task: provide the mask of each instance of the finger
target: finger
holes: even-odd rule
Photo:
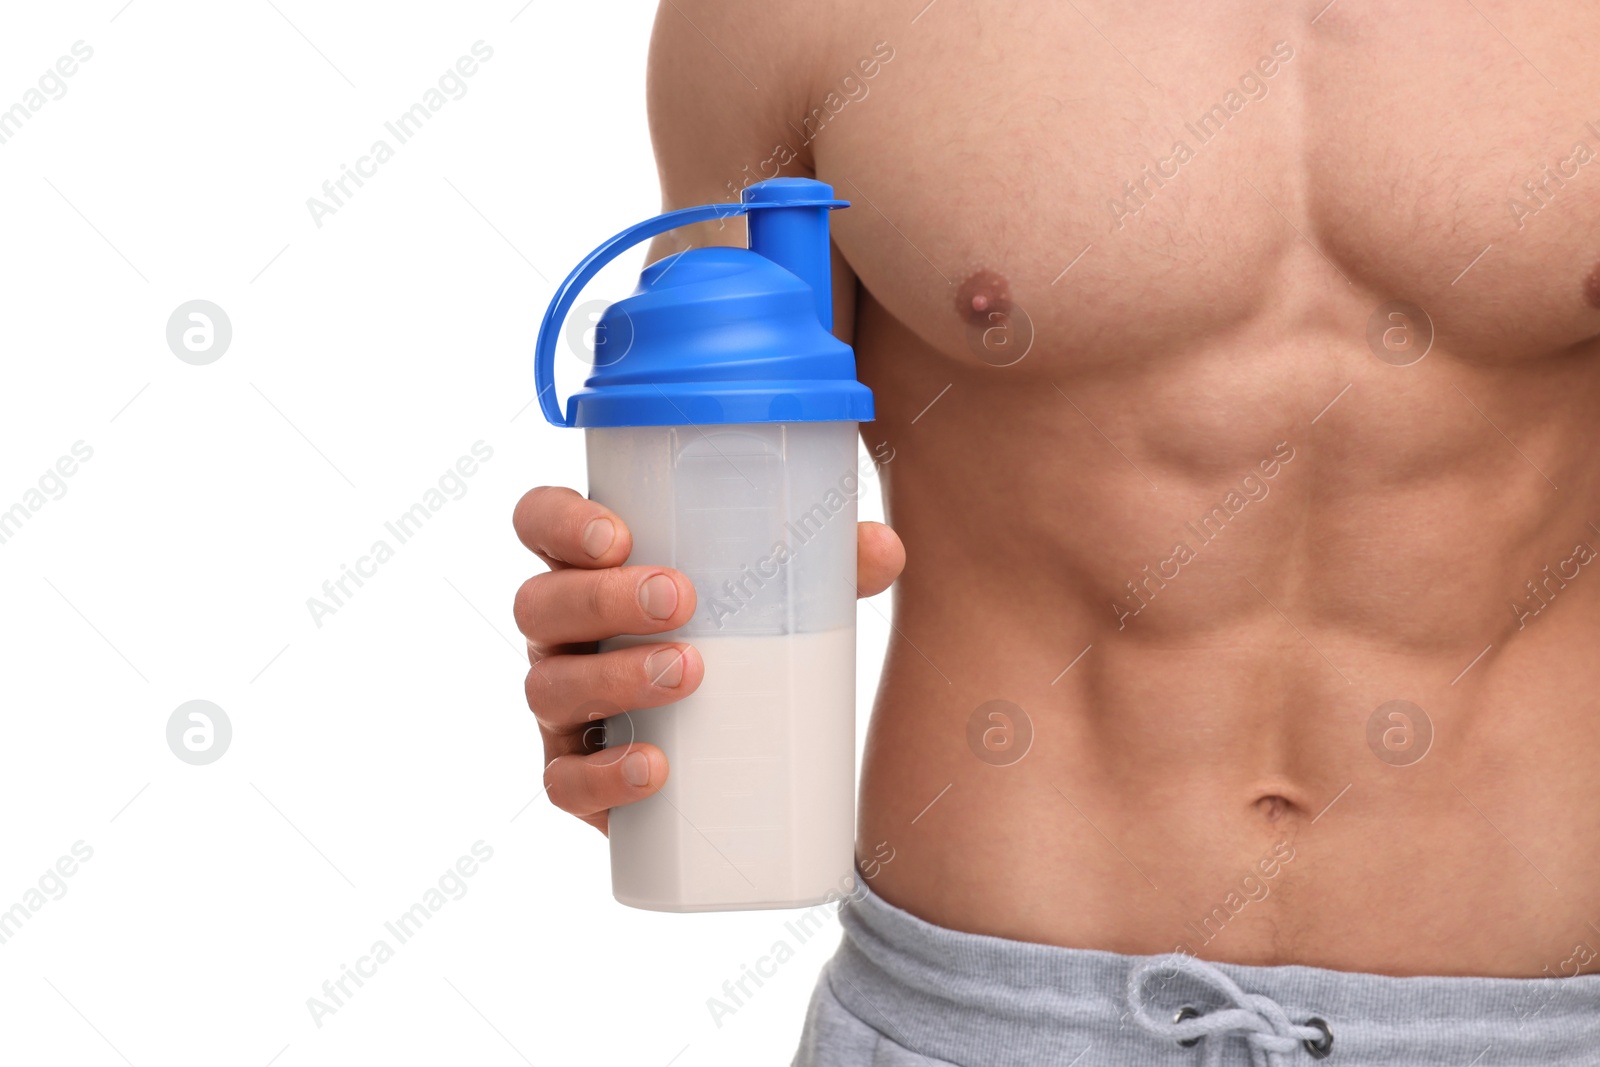
[[[635,709],[653,708],[683,699],[698,687],[703,677],[703,660],[690,645],[653,643],[590,655],[563,655],[548,657],[527,672],[525,687],[527,702],[541,725],[553,731],[571,730],[586,723],[596,706]]]
[[[631,551],[631,535],[623,521],[606,507],[582,496],[570,488],[543,486],[531,490],[518,501],[513,514],[513,524],[519,540],[555,570],[565,566],[585,568],[615,567],[625,562]]]
[[[654,745],[638,743],[594,753],[560,755],[545,766],[544,779],[549,799],[557,807],[606,830],[605,822],[593,819],[611,808],[635,802],[656,793],[667,780],[668,766],[664,753]]]
[[[565,568],[532,577],[518,589],[514,606],[515,623],[526,638],[542,649],[574,642],[592,641],[619,635],[646,635],[670,630],[687,622],[695,610],[695,593],[692,583],[679,572],[659,567],[625,567],[593,571]]]
[[[903,544],[895,531],[884,524],[873,522],[860,522],[858,527],[857,591],[859,597],[870,597],[882,592],[899,576],[905,566],[906,556]]]

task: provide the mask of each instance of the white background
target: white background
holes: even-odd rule
[[[695,1065],[787,1063],[817,970],[838,941],[834,919],[720,1028],[706,1002],[772,946],[794,912],[659,916],[613,902],[603,837],[540,798],[542,747],[521,692],[527,662],[509,610],[516,586],[540,567],[511,534],[513,502],[536,483],[583,484],[581,435],[548,428],[531,402],[534,330],[557,280],[600,240],[659,209],[642,89],[653,3],[310,4],[305,0],[99,0],[93,3],[9,5],[0,42],[0,110],[15,104],[80,39],[94,54],[0,149],[3,389],[0,393],[0,511],[19,503],[79,440],[94,452],[0,548],[4,706],[0,751],[0,911],[20,902],[78,841],[94,852],[0,949],[0,1062],[98,1065],[427,1063]],[[494,854],[437,915],[318,1027],[307,1005],[399,917],[481,840]],[[361,556],[479,440],[494,450],[464,489],[318,627],[306,602]],[[205,367],[181,362],[166,345],[167,318],[193,298],[218,303],[233,324],[229,350]],[[224,708],[234,736],[218,762],[192,767],[167,748],[168,717],[193,698]],[[408,144],[384,130],[481,39],[494,55]],[[383,136],[396,154],[318,228],[305,202]],[[863,728],[885,639],[885,603],[862,607],[858,725]],[[638,250],[591,288],[591,296],[625,296],[644,257]],[[562,356],[563,393],[581,377],[577,359]]]

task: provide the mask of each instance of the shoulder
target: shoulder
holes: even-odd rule
[[[851,20],[850,9],[837,0],[755,4],[742,0],[663,0],[657,12],[650,49],[647,86],[651,136],[661,176],[664,208],[737,198],[744,185],[770,177],[812,173],[812,161],[799,128],[827,86],[822,72]]]

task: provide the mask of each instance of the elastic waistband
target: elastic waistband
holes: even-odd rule
[[[1122,1062],[1112,1049],[1138,1050],[1129,1063],[1164,1065],[1250,1064],[1271,1067],[1308,1064],[1426,1067],[1600,1064],[1600,973],[1559,978],[1393,977],[1295,965],[1267,967],[1205,962],[1180,953],[1144,956],[1045,945],[943,929],[896,907],[860,883],[860,893],[839,906],[844,938],[824,977],[835,997],[854,1015],[913,1053],[958,1064],[1029,1063],[1071,1064],[1092,1045],[1112,1055],[1103,1061],[1090,1053],[1081,1065]]]

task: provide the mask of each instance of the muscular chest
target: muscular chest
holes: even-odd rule
[[[890,19],[870,32],[894,49],[869,93],[818,131],[811,145],[819,174],[856,206],[835,216],[836,238],[870,297],[933,348],[955,360],[1000,364],[1029,347],[1023,374],[1167,358],[1273,314],[1291,331],[1342,333],[1359,346],[1373,308],[1390,299],[1424,308],[1441,347],[1474,361],[1537,356],[1584,343],[1600,330],[1600,82],[1580,43],[1600,33],[1600,9],[1570,1],[1529,10],[1499,3],[1407,5],[1376,0],[1280,5],[1241,3],[1203,9],[1162,2],[1109,4],[937,3],[912,22]]]

